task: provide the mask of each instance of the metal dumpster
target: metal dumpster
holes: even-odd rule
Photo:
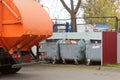
[[[46,54],[42,56],[42,59],[50,61],[54,64],[55,64],[55,62],[59,60],[59,56],[58,47],[58,42],[61,40],[46,40],[45,42],[41,43],[41,45],[40,52],[43,53],[43,52],[46,53]]]
[[[66,60],[74,60],[75,64],[78,64],[78,61],[83,61],[84,57],[85,52],[84,54],[85,48],[86,47],[82,44],[86,43],[82,40],[78,40],[80,41],[77,41],[77,43],[70,43],[69,40],[66,44],[65,42],[63,43],[59,43],[60,49],[60,55],[63,61],[63,63],[66,63]],[[79,44],[78,45],[78,43],[79,43]]]
[[[101,51],[102,53],[101,48],[101,40],[89,40],[91,41],[86,41],[86,54],[87,64],[89,65],[91,61],[95,61],[100,62],[101,60]]]

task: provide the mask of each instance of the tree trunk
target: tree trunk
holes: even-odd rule
[[[76,15],[77,14],[73,13],[71,15],[71,20],[72,32],[76,32],[77,31],[76,20]]]
[[[71,10],[64,1],[65,0],[60,0],[62,4],[65,8],[70,14],[71,18],[72,30],[72,32],[76,32],[77,31],[76,20],[76,15],[78,11],[82,0],[78,0],[77,5],[74,9],[74,1],[72,0],[70,0],[71,6]]]

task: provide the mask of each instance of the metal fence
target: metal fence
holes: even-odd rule
[[[119,31],[119,19],[115,16],[110,16],[108,17],[79,17],[75,18],[76,20],[77,33],[78,32],[91,32],[106,31]],[[55,22],[54,29],[60,29],[57,27],[63,26],[61,27],[65,27],[61,29],[65,30],[64,29],[68,31],[66,32],[72,32],[72,26],[73,28],[72,23],[70,19],[53,19],[54,24]]]

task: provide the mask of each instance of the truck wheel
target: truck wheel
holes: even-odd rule
[[[17,72],[22,68],[20,67],[21,68],[16,68],[6,67],[0,71],[2,72],[0,73],[5,74],[13,74]]]
[[[13,74],[19,71],[21,68],[11,68],[10,73],[11,74]]]

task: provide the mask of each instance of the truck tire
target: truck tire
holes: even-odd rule
[[[17,64],[17,62],[13,59],[11,55],[9,55],[9,53],[4,51],[4,49],[2,48],[0,48],[0,73],[5,74],[13,74],[17,72],[21,69],[21,67],[13,68],[12,69],[12,65]]]
[[[1,70],[1,73],[4,74],[13,74],[17,72],[21,69],[21,67],[17,68],[12,68],[9,66],[5,67],[3,67],[5,68]]]

